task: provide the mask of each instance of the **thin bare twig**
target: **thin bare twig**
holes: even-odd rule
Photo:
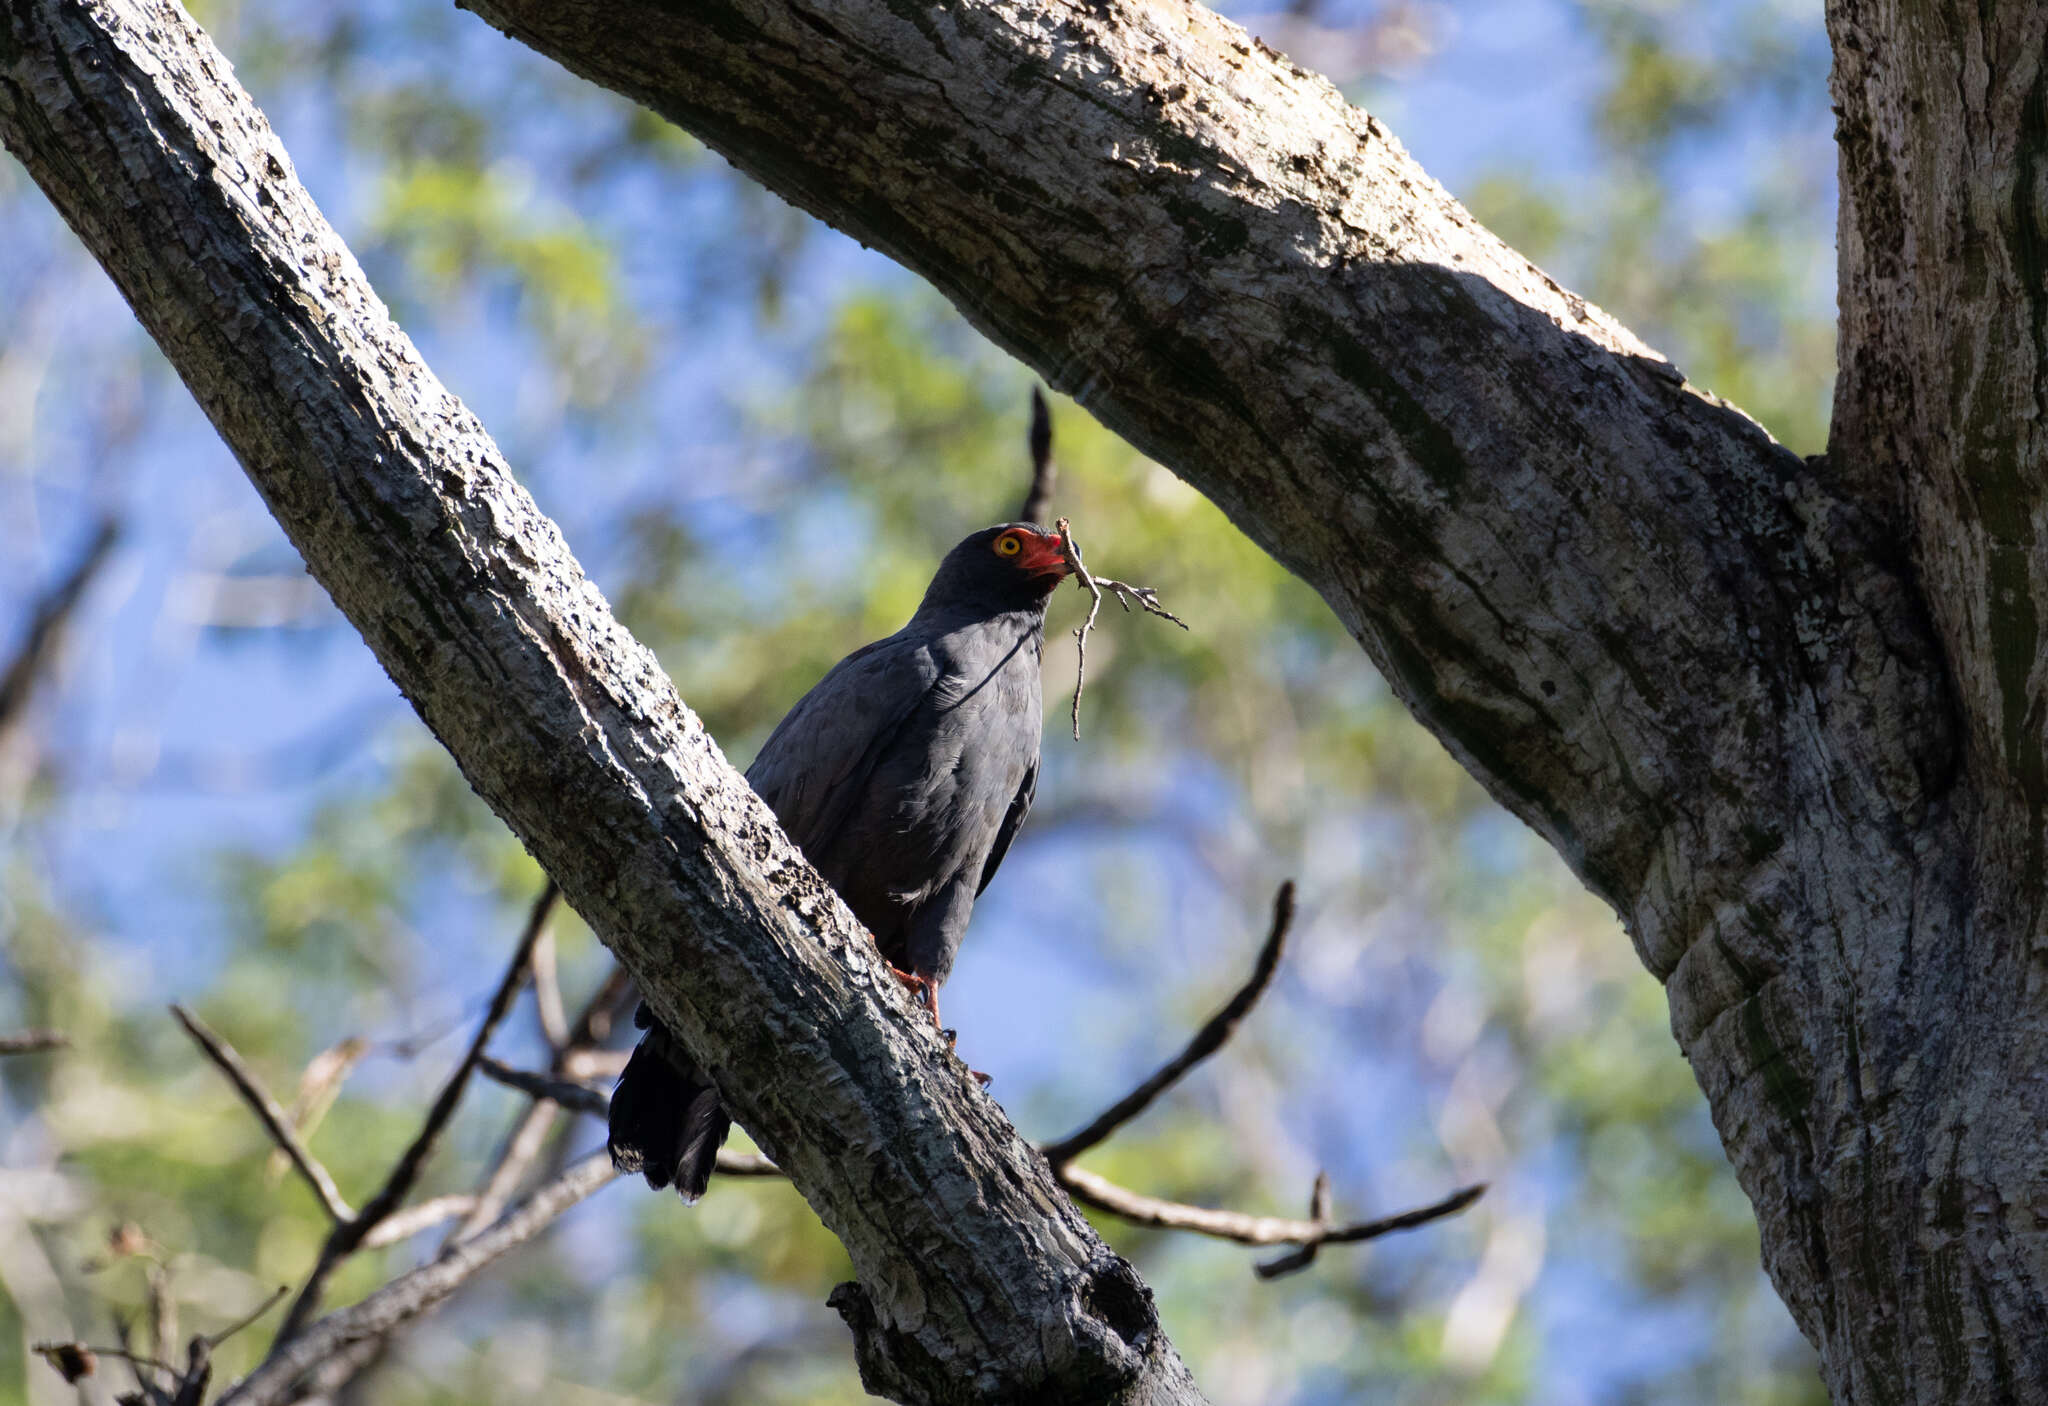
[[[253,1324],[290,1293],[288,1285],[280,1285],[258,1305],[243,1317],[226,1327],[211,1334],[202,1335],[195,1341],[203,1341],[210,1351]]]
[[[354,1345],[389,1333],[440,1303],[480,1270],[539,1233],[559,1216],[616,1177],[607,1153],[600,1152],[571,1166],[563,1175],[538,1190],[496,1224],[454,1246],[433,1261],[394,1280],[356,1304],[324,1316],[281,1342],[255,1371],[219,1398],[215,1406],[281,1406],[292,1399],[299,1378]]]
[[[290,1124],[284,1112],[255,1079],[232,1048],[182,1005],[173,1004],[169,1010],[212,1062],[221,1069],[313,1191],[330,1218],[337,1226],[348,1224],[354,1215],[329,1173],[310,1153]]]
[[[602,1118],[608,1115],[610,1099],[603,1091],[557,1076],[512,1068],[498,1061],[487,1058],[479,1063],[479,1071],[495,1081],[572,1111]],[[784,1175],[773,1162],[760,1154],[721,1149],[717,1156],[716,1170],[721,1176],[776,1177]]]
[[[528,974],[532,950],[550,917],[560,894],[552,879],[548,879],[532,908],[524,931],[489,1006],[463,1058],[443,1086],[416,1135],[401,1156],[381,1188],[357,1215],[334,1225],[315,1265],[281,1327],[271,1355],[292,1339],[317,1307],[327,1277],[338,1263],[356,1251],[380,1222],[396,1211],[412,1187],[459,1102],[490,1038],[509,1012]]]
[[[337,1098],[348,1075],[370,1049],[369,1042],[359,1037],[348,1037],[313,1057],[302,1072],[293,1104],[288,1114],[291,1125],[303,1140],[312,1137]],[[281,1150],[273,1150],[265,1173],[272,1183],[283,1175],[288,1160]]]
[[[1270,1280],[1307,1268],[1315,1261],[1322,1242],[1317,1240],[1302,1245],[1282,1256],[1255,1264],[1254,1271],[1259,1278]],[[1326,1170],[1319,1169],[1312,1187],[1308,1221],[1319,1226],[1328,1225],[1330,1210],[1330,1181]]]
[[[1142,1114],[1155,1100],[1201,1061],[1220,1049],[1266,989],[1275,973],[1293,917],[1295,889],[1291,880],[1282,884],[1276,894],[1272,923],[1249,979],[1199,1030],[1180,1053],[1082,1129],[1042,1149],[1055,1170],[1110,1137],[1119,1128]]]
[[[37,602],[15,656],[0,674],[0,744],[19,721],[36,686],[56,653],[67,623],[110,554],[120,534],[119,522],[110,517],[101,519],[90,542],[67,574]]]
[[[69,1037],[60,1032],[52,1030],[28,1030],[0,1036],[0,1057],[23,1055],[66,1048],[70,1045]]]
[[[1105,589],[1113,594],[1127,614],[1134,600],[1147,613],[1165,618],[1186,631],[1189,626],[1161,604],[1155,590],[1091,574],[1084,564],[1080,547],[1071,532],[1069,520],[1063,517],[1056,524],[1066,559],[1073,570],[1078,586],[1090,594],[1091,604],[1083,624],[1073,632],[1077,642],[1077,676],[1071,711],[1073,738],[1080,740],[1080,704],[1085,685],[1085,656],[1087,637],[1095,626]]]
[[[544,931],[534,947],[531,963],[537,1016],[544,1036],[552,1051],[560,1052],[568,1045],[570,1034],[559,981],[556,946],[552,929]]]
[[[562,1107],[551,1100],[536,1097],[501,1146],[500,1152],[478,1190],[475,1205],[443,1242],[442,1249],[481,1230],[499,1216],[542,1154]],[[552,1063],[556,1074],[580,1075],[579,1060],[598,1052],[590,1048],[608,1037],[614,1020],[632,991],[632,982],[622,967],[614,964],[588,1000],[556,1050]]]
[[[1020,508],[1019,520],[1034,524],[1044,522],[1057,479],[1057,470],[1052,458],[1052,428],[1047,403],[1040,388],[1034,385],[1031,397],[1031,416],[1028,441],[1033,470],[1031,483]]]
[[[360,1247],[365,1250],[385,1248],[452,1220],[469,1215],[475,1208],[478,1198],[473,1194],[457,1193],[435,1197],[391,1214],[365,1235]]]
[[[1417,1227],[1464,1210],[1485,1192],[1485,1184],[1467,1186],[1432,1204],[1374,1220],[1336,1225],[1197,1207],[1164,1200],[1128,1190],[1071,1163],[1054,1171],[1057,1178],[1080,1202],[1139,1225],[1195,1232],[1252,1246],[1354,1243]]]
[[[487,1056],[478,1062],[478,1071],[494,1081],[525,1093],[534,1098],[548,1100],[570,1111],[604,1118],[609,1112],[610,1097],[602,1091],[576,1081],[549,1074],[516,1069]]]

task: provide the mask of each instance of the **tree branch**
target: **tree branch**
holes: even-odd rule
[[[524,930],[490,1003],[461,1061],[444,1083],[421,1126],[378,1191],[357,1215],[339,1220],[331,1230],[315,1266],[278,1332],[279,1345],[292,1338],[317,1309],[326,1279],[335,1266],[359,1249],[385,1219],[396,1211],[410,1191],[460,1101],[491,1037],[509,1012],[529,972],[533,950],[545,930],[559,896],[559,888],[549,880],[533,904]]]
[[[956,1396],[966,1387],[1019,1400],[1200,1401],[1131,1268],[1116,1258],[882,967],[870,940],[707,736],[647,651],[625,632],[476,420],[426,369],[300,184],[281,145],[206,38],[167,0],[27,0],[0,13],[0,135],[114,279],[220,431],[319,580],[463,770],[637,980],[647,1003],[717,1083],[730,1110],[847,1248],[860,1285],[841,1296],[866,1382],[910,1402]]]
[[[616,1177],[606,1154],[600,1153],[577,1163],[560,1177],[539,1190],[493,1226],[454,1247],[430,1263],[400,1277],[358,1303],[313,1322],[274,1352],[249,1376],[221,1396],[216,1406],[277,1406],[292,1399],[293,1388],[301,1377],[355,1344],[386,1335],[438,1305],[477,1272],[542,1231],[560,1215]]]
[[[1295,891],[1292,880],[1282,883],[1276,894],[1271,925],[1248,980],[1196,1033],[1182,1051],[1131,1092],[1078,1131],[1041,1149],[1056,1169],[1113,1136],[1120,1127],[1141,1115],[1151,1104],[1197,1064],[1221,1048],[1266,989],[1276,971],[1294,915]]]
[[[4,748],[12,731],[19,723],[35,687],[54,658],[69,620],[121,535],[118,522],[110,517],[101,519],[91,539],[69,571],[37,601],[15,655],[0,674],[0,748]]]
[[[51,1051],[70,1047],[69,1037],[60,1032],[52,1030],[28,1030],[0,1036],[0,1057],[16,1056]]]
[[[250,1072],[233,1049],[183,1006],[174,1003],[169,1010],[208,1057],[224,1074],[312,1190],[332,1222],[338,1226],[348,1224],[355,1217],[329,1173],[309,1151],[291,1125],[287,1115]]]

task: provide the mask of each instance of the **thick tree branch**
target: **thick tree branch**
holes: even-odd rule
[[[1158,1324],[1148,1291],[1095,1232],[872,956],[872,944],[677,697],[652,657],[623,630],[476,420],[428,372],[294,176],[282,146],[191,20],[163,0],[23,0],[0,11],[0,134],[105,267],[232,448],[310,567],[483,796],[529,847],[718,1084],[731,1110],[846,1246],[861,1283],[839,1297],[868,1384],[907,1402],[960,1397],[1158,1402],[1201,1399]],[[296,1358],[264,1367],[266,1382],[309,1365]]]
[[[1726,902],[1751,867],[1739,839],[1772,775],[1729,778],[1719,758],[1784,720],[1787,686],[1805,684],[1814,658],[1860,649],[1868,660],[1884,765],[1845,768],[1851,785],[1892,795],[1942,739],[1924,736],[1934,681],[1895,600],[1852,580],[1818,582],[1834,609],[1798,616],[1786,576],[1884,574],[1799,459],[1475,223],[1375,119],[1229,21],[1191,2],[984,0],[907,11],[884,0],[720,0],[678,7],[647,0],[466,0],[485,19],[582,74],[668,115],[787,198],[923,273],[980,326],[1134,443],[1210,495],[1240,527],[1320,591],[1411,705],[1477,775],[1626,913]],[[1676,872],[1659,857],[1671,831],[1706,837],[1701,864]],[[1663,686],[1689,677],[1726,681],[1714,691]]]

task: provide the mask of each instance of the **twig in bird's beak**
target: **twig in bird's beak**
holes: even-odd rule
[[[1072,702],[1072,726],[1074,740],[1080,740],[1079,712],[1082,693],[1085,687],[1085,655],[1087,634],[1094,628],[1105,590],[1112,593],[1128,614],[1133,600],[1147,613],[1163,617],[1187,631],[1187,623],[1162,606],[1154,588],[1135,586],[1109,578],[1093,576],[1084,565],[1079,544],[1071,533],[1069,520],[1063,516],[1055,524],[1066,560],[1071,567],[1079,587],[1091,594],[1091,605],[1083,624],[1073,632],[1077,641],[1077,680]]]

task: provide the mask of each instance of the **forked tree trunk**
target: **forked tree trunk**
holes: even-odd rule
[[[2044,411],[2048,411],[2047,6],[1830,5],[1842,139],[1842,378],[1828,459],[1803,463],[1473,223],[1375,121],[1226,21],[1171,1],[830,0],[476,0],[492,23],[687,126],[767,184],[930,277],[978,324],[1198,488],[1325,597],[1424,722],[1621,913],[1645,963],[1668,986],[1673,1024],[1761,1223],[1767,1264],[1842,1402],[2006,1402],[2048,1392],[2048,931],[2044,931]],[[909,1402],[969,1395],[978,1351],[989,1391],[1072,1399],[1182,1399],[1186,1378],[1095,1251],[964,1092],[903,1100],[882,1085],[928,1053],[863,1019],[768,894],[805,872],[719,766],[676,780],[674,756],[710,751],[581,585],[537,587],[526,552],[560,564],[477,430],[449,408],[393,421],[374,398],[347,443],[291,356],[333,317],[367,312],[330,266],[304,315],[277,293],[235,305],[252,333],[280,323],[264,374],[241,381],[190,323],[208,316],[209,283],[123,228],[175,193],[111,98],[95,145],[50,115],[102,100],[55,56],[113,5],[13,2],[0,41],[0,130],[125,288],[323,577],[469,773],[735,1091],[734,1105],[854,1251],[870,1312],[854,1316],[871,1385]],[[449,491],[500,505],[458,512],[473,576],[441,562],[442,508],[349,509],[361,443],[394,443]],[[870,1045],[814,1049],[781,1079],[720,1007],[762,1001],[795,1037],[824,1001]],[[879,1218],[809,1140],[877,1136],[916,1133],[881,1181],[907,1223]],[[973,1206],[976,1244],[930,1261],[962,1222],[916,1209],[931,1192],[999,1184],[1012,1194]],[[595,833],[522,789],[547,784],[610,820]],[[254,212],[282,174],[257,165],[228,182]],[[992,1308],[1005,1264],[1045,1292]],[[642,926],[681,912],[699,927],[674,941]],[[312,510],[323,475],[343,481],[342,507]],[[583,737],[594,765],[549,751],[562,736]],[[804,913],[842,937],[844,915],[810,901]],[[373,373],[318,371],[382,395]],[[362,579],[417,554],[394,584]]]

